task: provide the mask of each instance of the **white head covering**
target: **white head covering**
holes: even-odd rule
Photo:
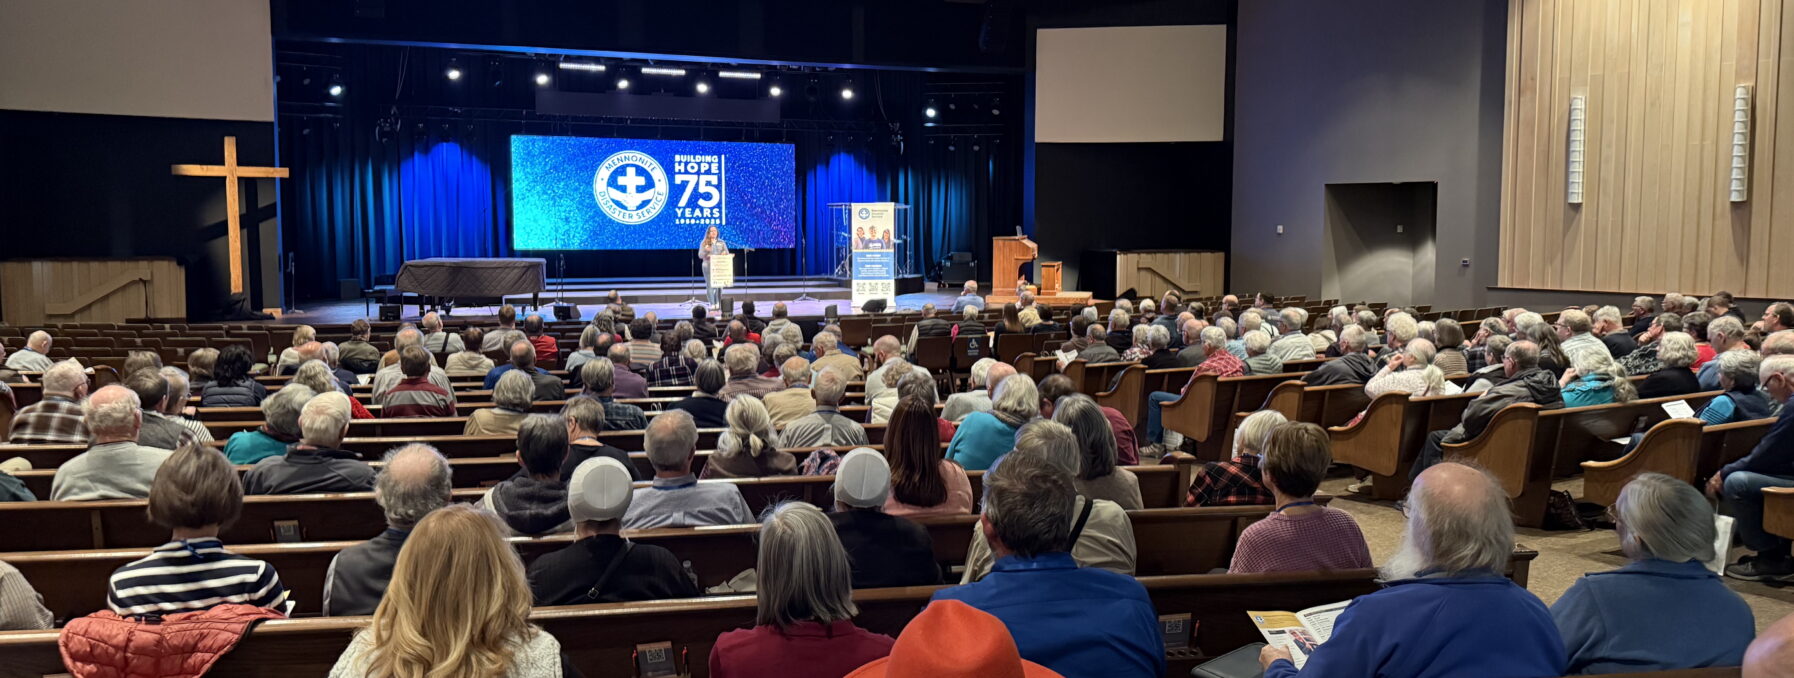
[[[582,462],[574,471],[568,485],[568,511],[574,522],[615,520],[622,518],[630,506],[633,494],[631,472],[619,461],[610,457],[596,457]]]
[[[834,490],[835,499],[840,503],[859,508],[866,508],[883,506],[890,491],[890,473],[888,462],[880,452],[864,447],[851,450],[843,459],[837,469]]]

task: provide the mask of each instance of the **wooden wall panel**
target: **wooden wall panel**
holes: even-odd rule
[[[134,259],[83,260],[65,259],[9,261],[0,263],[0,318],[11,324],[24,326],[71,322],[118,322],[141,317],[182,318],[186,317],[186,288],[183,268],[171,258],[139,258]]]
[[[1723,289],[1748,297],[1794,298],[1794,267],[1772,265],[1794,254],[1794,112],[1794,0],[1510,0],[1498,283],[1505,287],[1623,292],[1704,294]],[[1733,90],[1740,83],[1754,87],[1750,197],[1746,203],[1730,203],[1728,191]],[[1579,206],[1567,203],[1567,154],[1570,99],[1585,96],[1584,200]]]
[[[1211,251],[1193,251],[1148,250],[1144,251],[1122,251],[1117,254],[1115,289],[1117,293],[1133,288],[1141,295],[1157,298],[1169,289],[1177,289],[1187,296],[1210,296],[1224,294],[1225,253]]]

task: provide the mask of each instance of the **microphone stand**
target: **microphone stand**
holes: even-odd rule
[[[693,255],[691,262],[692,277],[694,281],[694,286],[692,289],[692,296],[679,304],[683,307],[688,308],[706,303],[707,299],[701,299],[698,295],[698,287],[706,283],[698,273],[698,265],[699,255]]]

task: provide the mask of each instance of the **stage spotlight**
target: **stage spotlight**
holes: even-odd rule
[[[606,68],[605,64],[584,62],[570,62],[565,61],[559,62],[558,67],[563,70],[574,70],[592,72],[605,72]]]
[[[462,76],[462,71],[459,66],[458,59],[450,58],[445,74],[448,79],[452,81],[458,81]]]
[[[709,84],[706,81],[700,80],[695,84],[695,89],[698,94],[705,94],[709,92],[710,88]]]
[[[333,75],[327,90],[330,95],[334,97],[338,97],[342,95],[345,89],[342,83],[340,75]]]
[[[850,81],[840,90],[840,95],[843,100],[852,100],[855,94],[853,88],[852,82]]]
[[[769,91],[769,95],[776,98],[782,96],[782,89],[779,85],[775,84],[770,86]]]
[[[675,68],[647,66],[641,68],[640,72],[645,75],[649,75],[679,77],[686,75],[686,70],[682,68]]]
[[[927,106],[924,111],[924,115],[928,118],[935,118],[937,115],[937,110],[932,106]]]
[[[617,81],[616,86],[618,90],[627,90],[630,86],[630,81],[626,78],[619,78]]]
[[[741,71],[723,70],[718,72],[718,76],[724,78],[754,80],[758,80],[762,78],[762,74],[758,72],[748,71]]]
[[[535,77],[535,83],[540,86],[547,86],[550,82],[550,76],[546,73],[538,73]]]

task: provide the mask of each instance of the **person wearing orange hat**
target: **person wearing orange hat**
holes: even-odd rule
[[[851,622],[859,610],[852,599],[853,590],[848,557],[828,517],[817,506],[799,501],[787,501],[773,508],[764,519],[759,536],[756,627],[722,633],[707,657],[711,678],[836,678],[890,652],[894,639],[865,630]]]
[[[1053,460],[1042,446],[1023,443],[985,476],[986,501],[979,526],[997,559],[990,572],[980,582],[939,590],[933,600],[959,600],[1002,619],[1023,656],[1071,678],[1166,675],[1166,660],[1155,608],[1145,588],[1135,578],[1097,568],[1081,568],[1067,548],[1085,521],[1073,510],[1077,503],[1072,474]]]
[[[960,601],[945,600],[932,603],[911,621],[897,639],[888,657],[877,659],[848,674],[844,678],[1061,678],[1059,674],[1041,665],[1021,658],[1015,643],[1001,620]]]

